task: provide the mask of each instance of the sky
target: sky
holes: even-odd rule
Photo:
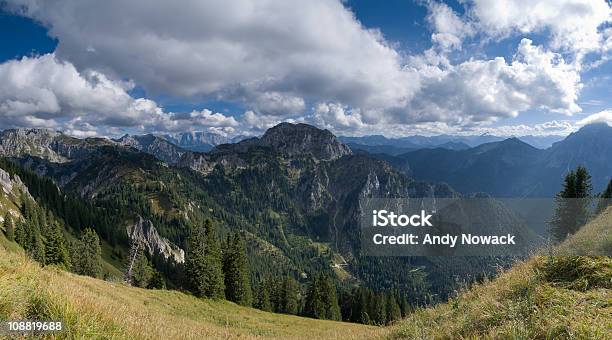
[[[564,135],[592,122],[612,122],[612,4],[606,0],[464,0],[457,1],[281,0],[187,0],[179,3],[159,0],[109,1],[77,0],[5,0],[0,5],[0,128],[39,127],[60,130],[78,137],[131,134],[206,131],[229,135],[257,135],[282,121],[309,123],[341,135],[361,135],[382,134],[389,137],[446,134],[468,135],[488,133],[503,136],[544,135]]]

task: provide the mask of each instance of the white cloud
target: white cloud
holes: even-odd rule
[[[89,70],[80,73],[71,63],[59,60],[53,53],[36,57],[25,57],[20,60],[13,60],[0,64],[0,106],[0,122],[3,127],[23,126],[30,127],[61,128],[75,135],[88,136],[101,133],[107,129],[121,127],[138,129],[142,131],[151,131],[190,130],[195,128],[216,127],[234,127],[239,124],[235,119],[206,109],[185,114],[166,112],[153,100],[142,98],[133,98],[127,92],[134,86],[130,83],[111,80],[100,72]]]
[[[183,1],[179,4],[161,0],[111,1],[78,0],[50,1],[34,0],[8,0],[13,9],[42,22],[59,41],[56,53],[81,68],[94,68],[119,77],[128,77],[151,92],[160,92],[189,97],[205,96],[213,99],[245,100],[252,109],[275,115],[280,110],[299,110],[304,100],[338,101],[354,106],[374,107],[397,105],[411,95],[410,76],[401,69],[401,57],[394,49],[388,46],[378,31],[365,29],[339,0],[250,1],[246,0]]]
[[[422,59],[414,59],[413,64],[421,78],[422,87],[407,107],[408,114],[399,115],[399,119],[407,122],[414,121],[436,121],[453,122],[459,124],[480,121],[494,120],[498,118],[515,117],[522,111],[539,108],[567,114],[571,114],[582,111],[576,103],[581,86],[579,74],[572,65],[566,64],[560,55],[544,50],[538,46],[533,46],[530,40],[524,38],[518,46],[517,53],[509,64],[501,57],[490,60],[471,60],[455,65],[439,65],[431,64]]]
[[[581,120],[578,123],[579,126],[595,123],[606,123],[611,126],[612,126],[612,109],[607,109],[594,114],[592,114]]]
[[[37,0],[7,0],[11,9],[39,21],[60,41],[55,54],[0,64],[0,74],[10,81],[0,85],[0,118],[15,125],[65,126],[84,136],[104,125],[109,129],[125,127],[149,131],[178,131],[205,128],[231,133],[262,130],[282,121],[306,121],[338,131],[362,133],[372,130],[407,132],[415,129],[464,131],[468,127],[518,115],[522,112],[536,109],[572,115],[582,110],[577,102],[582,87],[580,74],[583,70],[580,59],[588,51],[610,51],[611,31],[600,25],[610,19],[610,6],[603,0],[581,1],[475,0],[463,3],[467,11],[460,15],[447,5],[436,2],[426,2],[433,47],[419,55],[406,56],[393,48],[378,30],[366,29],[339,0],[248,1],[244,0],[184,1],[179,5],[159,0],[110,1],[76,0],[49,1]],[[550,33],[552,41],[536,47],[530,39],[522,39],[513,58],[472,58],[458,62],[451,59],[451,51],[461,49],[465,41],[475,37],[499,39],[533,33]],[[243,103],[246,111],[240,120],[204,109],[187,113],[166,112],[154,101],[144,98],[132,98],[128,93],[136,83],[148,92],[202,100],[209,99]]]
[[[484,32],[492,36],[503,37],[517,32],[522,33],[542,32],[549,29],[552,38],[552,47],[577,51],[581,53],[600,49],[602,41],[600,26],[607,21],[612,20],[612,12],[607,0],[472,0],[471,15]]]
[[[435,2],[429,2],[427,8],[428,6],[429,13],[427,17],[428,22],[433,26],[434,32],[431,37],[432,41],[438,44],[445,50],[456,49],[461,49],[462,45],[462,40],[466,37],[472,36],[476,33],[474,28],[471,23],[463,20],[446,4]]]
[[[367,126],[362,120],[359,110],[350,110],[346,107],[337,103],[319,103],[314,111],[314,120],[317,124],[325,127],[326,128],[358,130]]]

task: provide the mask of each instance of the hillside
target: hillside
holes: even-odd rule
[[[90,337],[103,334],[108,338],[136,339],[145,338],[287,338],[333,339],[348,338],[399,338],[422,339],[457,338],[607,338],[612,317],[612,257],[558,257],[551,261],[546,257],[535,257],[512,268],[493,281],[473,286],[448,303],[432,308],[418,310],[408,318],[388,328],[379,328],[354,324],[318,320],[264,312],[226,302],[198,299],[190,295],[175,291],[141,289],[71,274],[52,267],[41,268],[37,263],[29,259],[0,233],[0,319],[38,318],[64,321],[68,333],[61,334],[67,338]],[[579,250],[584,241],[609,230],[612,213],[611,208],[563,244],[561,248]],[[600,249],[610,249],[610,238],[600,238],[590,245]]]
[[[434,308],[422,309],[391,327],[389,337],[394,338],[427,339],[466,338],[571,339],[609,339],[612,322],[612,256],[586,257],[565,256],[557,257],[536,256],[525,262],[519,263],[493,281],[473,286],[448,302]],[[609,209],[572,236],[557,249],[560,253],[587,253],[593,249],[597,249],[597,254],[610,254],[612,247],[610,236],[612,227],[612,208]]]
[[[354,324],[311,319],[265,312],[250,308],[241,307],[229,302],[200,299],[175,291],[141,289],[72,274],[52,267],[43,268],[20,252],[11,251],[16,245],[10,242],[0,233],[0,320],[38,319],[47,320],[63,320],[66,331],[60,338],[89,338],[99,336],[121,339],[185,339],[220,338],[300,338],[306,335],[311,339],[334,338],[361,338],[381,335],[384,330],[379,328]]]

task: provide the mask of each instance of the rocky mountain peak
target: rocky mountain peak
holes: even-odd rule
[[[262,145],[269,146],[281,153],[291,156],[306,154],[310,154],[320,160],[333,160],[352,153],[349,147],[338,140],[330,131],[319,129],[311,125],[303,124],[281,123],[270,129],[261,137],[260,142]]]
[[[57,138],[63,136],[60,132],[44,129],[9,129],[0,132],[0,154],[5,156],[14,157],[19,157],[25,155],[31,155],[49,159],[56,162],[62,162],[67,158],[59,154],[54,149],[55,142]]]
[[[134,148],[140,151],[150,154],[163,161],[169,164],[176,164],[186,151],[163,138],[152,134],[148,134],[144,135],[133,135],[135,136],[126,135],[114,141],[122,145]]]

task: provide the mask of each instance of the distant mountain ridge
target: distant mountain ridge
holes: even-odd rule
[[[374,135],[358,137],[352,137],[340,136],[339,139],[348,144],[360,145],[368,147],[377,147],[388,146],[402,149],[406,149],[406,152],[424,148],[441,148],[457,150],[465,149],[487,143],[501,141],[508,138],[486,134],[481,135],[465,136],[444,135],[432,136],[423,136],[417,135],[398,138],[388,138],[381,135]],[[525,135],[517,138],[537,148],[542,149],[548,148],[554,143],[563,139],[565,137],[555,135],[541,136]],[[396,154],[387,153],[392,155]]]
[[[174,144],[186,150],[201,152],[205,152],[209,151],[217,145],[231,143],[236,143],[249,137],[240,135],[231,138],[220,134],[202,131],[197,131],[193,132],[185,132],[161,135],[161,137]]]
[[[585,126],[547,149],[538,149],[516,138],[510,138],[502,141],[487,143],[465,150],[431,149],[422,149],[406,153],[387,160],[409,175],[421,180],[440,181],[448,183],[461,193],[483,192],[504,197],[513,196],[517,197],[530,196],[552,197],[560,189],[563,176],[569,171],[580,165],[586,166],[593,177],[593,184],[596,192],[603,189],[612,175],[612,128],[606,124],[595,124]]]

